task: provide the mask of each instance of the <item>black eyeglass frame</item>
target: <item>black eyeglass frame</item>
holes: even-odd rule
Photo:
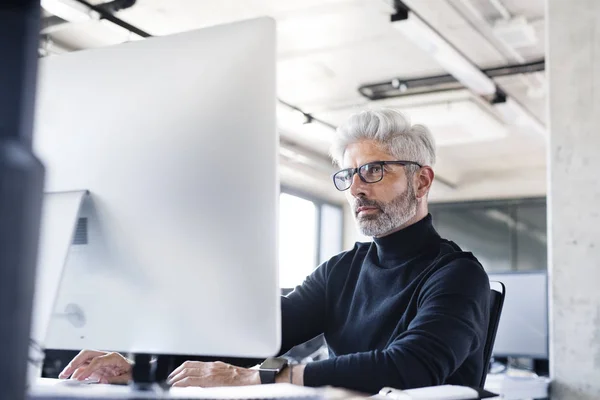
[[[399,161],[377,161],[366,163],[360,166],[355,168],[351,168],[343,169],[334,173],[331,177],[335,186],[337,190],[342,191],[348,190],[351,186],[351,183],[346,189],[339,189],[335,182],[335,177],[340,173],[346,171],[351,171],[350,182],[354,175],[358,174],[359,178],[365,183],[370,184],[379,182],[384,178],[383,167],[385,165],[400,165],[404,166],[409,165],[415,165],[420,168],[424,167],[421,164],[413,161],[397,160]],[[365,179],[360,172],[360,169],[367,165],[372,165],[370,164],[380,165],[382,168],[381,176],[378,180],[370,182]]]

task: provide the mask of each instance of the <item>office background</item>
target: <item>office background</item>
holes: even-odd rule
[[[431,194],[432,210],[439,232],[476,253],[488,271],[496,272],[521,272],[549,269],[553,317],[551,345],[557,398],[575,398],[584,391],[591,398],[599,393],[598,332],[597,310],[600,299],[597,289],[599,259],[598,166],[598,69],[594,59],[600,39],[597,28],[600,5],[596,0],[565,1],[561,0],[416,0],[403,2],[436,32],[446,45],[458,49],[469,63],[489,73],[508,101],[491,102],[481,96],[474,84],[430,79],[457,75],[456,66],[437,59],[401,29],[392,28],[389,17],[396,11],[396,1],[277,1],[219,2],[184,0],[166,2],[151,0],[117,12],[119,17],[158,36],[259,15],[271,15],[278,21],[280,38],[278,56],[280,105],[278,109],[281,138],[281,178],[285,187],[282,208],[307,216],[297,228],[307,240],[297,244],[304,249],[301,260],[293,260],[282,252],[282,286],[294,285],[327,255],[350,247],[355,240],[364,240],[353,228],[352,217],[343,197],[332,189],[329,175],[334,169],[326,154],[333,128],[353,111],[366,107],[389,106],[403,109],[417,121],[431,126],[439,146],[438,176]],[[39,52],[45,57],[142,38],[105,21],[91,18],[79,23],[45,12]],[[326,234],[318,228],[329,213],[336,222]],[[282,231],[282,243],[295,241],[293,233]],[[285,213],[294,222],[294,212]]]

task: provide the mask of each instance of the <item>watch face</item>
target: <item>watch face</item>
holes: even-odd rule
[[[281,370],[286,364],[287,366],[287,361],[286,359],[276,358],[267,358],[260,367],[261,370],[272,370],[276,371]]]

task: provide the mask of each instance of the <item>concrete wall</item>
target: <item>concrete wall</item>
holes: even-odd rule
[[[551,335],[550,339],[551,373],[555,382],[552,388],[552,399],[600,399],[600,10],[600,0],[547,0],[547,24],[548,64],[550,97],[549,104],[550,129],[549,156],[550,289]]]

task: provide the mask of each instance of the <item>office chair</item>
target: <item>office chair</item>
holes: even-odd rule
[[[489,283],[491,287],[490,308],[490,316],[486,340],[484,350],[484,368],[479,387],[482,388],[484,387],[491,359],[494,344],[502,311],[506,291],[505,286],[502,282],[493,281]]]

